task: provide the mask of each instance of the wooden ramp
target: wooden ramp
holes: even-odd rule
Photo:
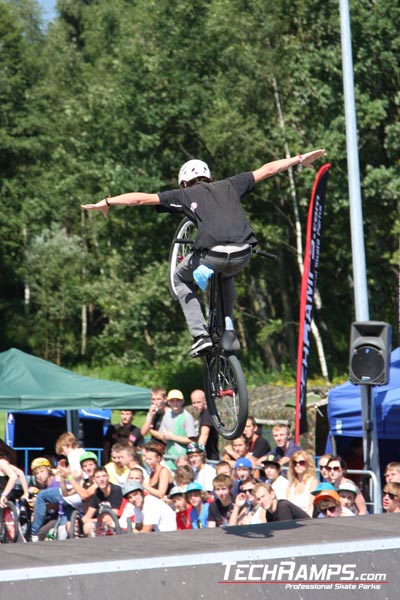
[[[256,599],[291,600],[352,599],[397,600],[400,596],[400,516],[393,514],[360,517],[274,523],[260,525],[141,535],[124,535],[101,538],[0,546],[0,600],[89,600],[152,599],[175,600],[200,599],[211,600],[225,598],[231,600]]]

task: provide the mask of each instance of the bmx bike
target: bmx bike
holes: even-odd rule
[[[208,330],[213,344],[211,349],[204,354],[204,385],[207,404],[213,424],[219,433],[226,439],[234,439],[243,433],[248,414],[248,393],[242,368],[236,354],[240,344],[232,323],[225,313],[222,274],[218,273],[211,276],[210,284],[208,314]],[[174,276],[176,268],[190,252],[196,233],[196,228],[194,224],[189,218],[185,217],[179,223],[170,247],[168,279],[169,290],[173,299],[178,300],[174,282]]]
[[[0,508],[0,543],[14,543],[18,542],[20,533],[19,514],[16,505],[11,501],[7,501],[5,508]]]

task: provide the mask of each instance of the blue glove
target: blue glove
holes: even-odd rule
[[[199,265],[193,272],[193,277],[195,282],[199,287],[203,291],[205,291],[208,285],[208,281],[214,273],[214,270],[205,265]]]

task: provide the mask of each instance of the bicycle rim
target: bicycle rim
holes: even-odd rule
[[[118,518],[112,509],[103,509],[97,520],[96,531],[96,535],[97,537],[113,535],[117,535],[121,534],[121,529],[119,523]]]
[[[175,232],[174,237],[170,248],[168,270],[168,285],[170,294],[174,300],[178,300],[174,282],[174,275],[177,267],[190,252],[196,233],[196,228],[193,222],[186,217],[179,222],[179,224]]]
[[[213,424],[220,434],[226,439],[234,439],[243,433],[248,414],[248,395],[243,372],[238,358],[233,355],[226,355],[218,352],[205,358],[205,385],[207,404]]]

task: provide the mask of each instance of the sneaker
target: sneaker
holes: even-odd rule
[[[37,535],[33,535],[32,533],[31,537],[31,541],[32,543],[36,543],[39,542],[39,536]]]
[[[211,338],[207,335],[203,335],[205,336],[200,336],[194,340],[194,342],[191,347],[189,354],[193,359],[211,348],[213,344]]]

